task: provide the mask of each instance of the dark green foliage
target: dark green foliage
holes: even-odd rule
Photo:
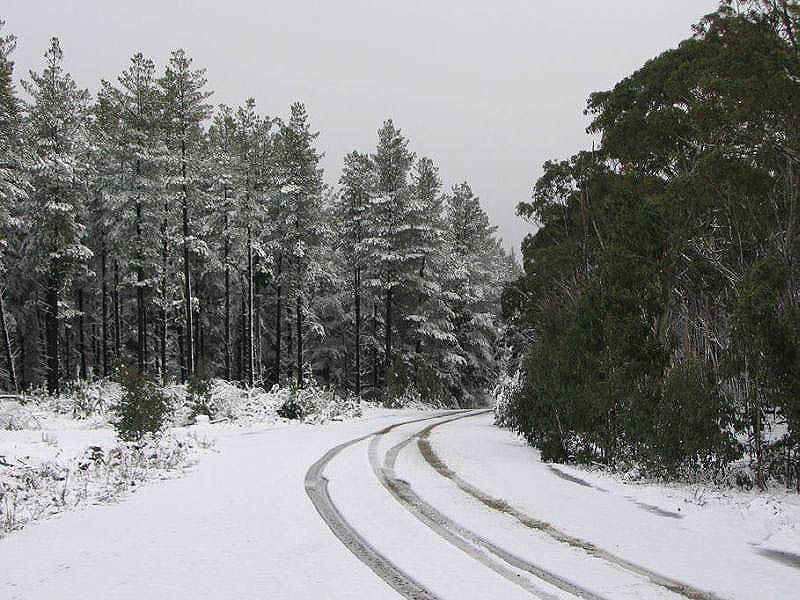
[[[170,409],[168,400],[162,389],[137,370],[123,366],[118,369],[118,379],[123,391],[120,400],[111,408],[116,416],[114,426],[119,438],[125,441],[137,441],[147,434],[156,434],[162,430],[166,422]]]
[[[602,136],[599,150],[578,153],[569,160],[546,163],[529,202],[519,204],[518,213],[540,226],[523,244],[524,275],[504,289],[503,317],[517,329],[515,353],[523,359],[521,383],[504,409],[503,420],[524,435],[549,460],[601,461],[618,467],[636,463],[654,475],[688,475],[697,470],[714,472],[745,453],[754,467],[756,485],[764,486],[768,476],[781,475],[787,484],[795,481],[800,453],[800,240],[796,219],[800,182],[797,160],[800,59],[796,51],[800,9],[795,1],[783,0],[773,3],[727,2],[695,27],[695,36],[649,62],[608,91],[591,94],[586,112],[593,118],[588,131]],[[771,426],[788,431],[782,439],[770,439]],[[783,459],[783,471],[772,468],[777,451]]]
[[[213,379],[209,377],[200,368],[187,379],[187,400],[193,416],[203,414],[214,418],[214,414],[211,402],[211,391]]]
[[[306,394],[299,393],[297,389],[288,395],[277,411],[278,416],[286,419],[295,420],[301,420],[315,411],[315,407],[311,401],[311,396]]]

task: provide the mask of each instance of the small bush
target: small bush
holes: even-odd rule
[[[313,395],[300,390],[293,390],[278,408],[277,413],[280,417],[292,420],[302,420],[317,411],[317,407],[313,401]]]
[[[134,369],[123,366],[119,370],[119,380],[123,390],[121,398],[113,407],[116,418],[114,426],[120,439],[127,441],[139,441],[147,433],[158,433],[163,428],[169,413],[169,403],[166,394],[157,386],[145,376]]]
[[[190,377],[187,383],[187,399],[191,412],[193,416],[204,414],[210,418],[215,417],[212,402],[212,388],[213,380],[202,373],[198,372]]]

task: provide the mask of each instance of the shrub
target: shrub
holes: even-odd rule
[[[123,366],[118,369],[119,380],[123,390],[121,397],[113,407],[116,418],[114,426],[120,439],[127,441],[138,441],[147,433],[158,433],[163,427],[168,416],[169,406],[166,394],[144,375],[133,369]]]
[[[201,372],[197,372],[188,379],[187,386],[187,399],[192,415],[194,416],[202,414],[208,415],[210,418],[214,416],[214,412],[212,404],[212,379],[206,376]]]
[[[292,420],[301,420],[313,413],[318,409],[313,400],[313,393],[309,393],[301,389],[291,390],[291,392],[277,410],[277,413],[280,417]]]

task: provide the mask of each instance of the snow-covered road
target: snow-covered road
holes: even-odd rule
[[[564,468],[556,471],[537,460],[537,455],[508,432],[494,428],[487,412],[427,414],[395,412],[353,422],[316,427],[263,428],[244,433],[231,430],[217,436],[221,452],[207,458],[185,477],[145,487],[120,504],[94,506],[39,523],[0,541],[0,598],[33,600],[70,599],[196,599],[200,598],[355,599],[408,598],[426,599],[531,598],[793,598],[800,587],[800,569],[756,550],[729,520],[702,512],[684,514],[660,499],[644,502],[621,489],[606,489]]]

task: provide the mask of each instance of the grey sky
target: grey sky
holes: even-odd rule
[[[508,245],[516,247],[531,227],[513,215],[517,202],[526,199],[545,159],[563,158],[592,143],[583,132],[588,120],[581,114],[590,91],[606,89],[651,58],[689,35],[691,24],[717,7],[717,0],[401,0],[309,0],[285,2],[232,0],[50,0],[4,0],[0,15],[20,41],[15,57],[18,78],[41,68],[43,51],[51,34],[61,37],[66,66],[80,84],[95,92],[100,78],[114,79],[135,51],[141,51],[162,66],[172,49],[183,46],[199,66],[206,68],[214,103],[236,104],[253,95],[262,114],[285,115],[293,100],[305,101],[324,152],[327,182],[337,181],[343,156],[352,149],[373,150],[378,126],[389,116],[404,130],[417,154],[431,156],[439,166],[446,185],[468,180]]]

